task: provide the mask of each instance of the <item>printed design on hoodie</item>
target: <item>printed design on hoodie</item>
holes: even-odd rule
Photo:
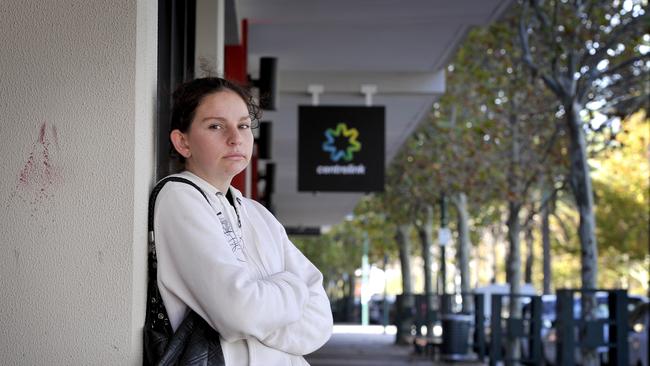
[[[225,217],[222,212],[218,212],[217,215],[221,224],[227,241],[230,246],[233,253],[239,262],[245,262],[242,244],[243,242],[242,238],[236,233],[231,224]]]

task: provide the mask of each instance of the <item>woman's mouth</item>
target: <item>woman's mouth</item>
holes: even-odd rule
[[[240,153],[231,153],[223,156],[224,159],[234,160],[238,160],[245,159],[246,157],[244,154]]]

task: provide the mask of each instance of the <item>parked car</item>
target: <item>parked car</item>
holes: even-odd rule
[[[650,304],[646,302],[637,305],[635,309],[631,312],[629,320],[630,328],[628,339],[629,347],[629,366],[650,366],[648,362],[648,357],[649,339],[648,335],[650,324]]]

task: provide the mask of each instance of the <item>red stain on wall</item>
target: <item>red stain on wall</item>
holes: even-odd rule
[[[43,122],[39,128],[38,139],[32,144],[32,148],[27,160],[19,174],[16,190],[23,201],[34,205],[39,203],[46,199],[51,197],[51,188],[58,176],[51,160],[51,139],[53,139],[56,146],[58,147],[58,139],[56,129],[53,125],[49,130],[47,122]]]
[[[44,144],[45,144],[45,138],[46,124],[45,122],[41,125],[40,129],[39,138],[39,143]]]

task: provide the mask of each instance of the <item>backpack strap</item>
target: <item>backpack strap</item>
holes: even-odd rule
[[[183,183],[191,185],[199,191],[209,203],[208,198],[201,188],[188,179],[172,176],[163,179],[157,183],[150,194],[148,210],[148,271],[147,302],[146,311],[145,328],[149,328],[157,332],[171,336],[173,331],[157,285],[157,263],[154,233],[154,209],[157,196],[165,184],[170,181]]]
[[[185,178],[172,176],[160,180],[152,190],[149,200],[148,217],[148,221],[149,241],[151,244],[154,240],[153,237],[153,230],[154,210],[156,198],[160,191],[167,182],[172,181],[176,182],[180,182],[191,185],[199,191],[203,195],[205,199],[209,202],[208,198],[201,188],[193,182]]]

